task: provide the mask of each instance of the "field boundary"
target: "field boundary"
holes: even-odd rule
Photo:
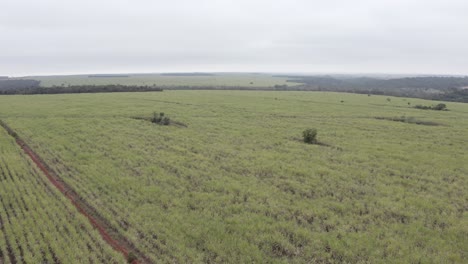
[[[146,256],[131,242],[109,223],[109,221],[99,214],[97,210],[85,201],[71,186],[66,183],[41,159],[39,155],[32,150],[18,135],[15,131],[8,126],[3,120],[0,120],[0,126],[4,128],[8,133],[8,134],[14,138],[16,142],[21,148],[44,174],[52,185],[56,187],[65,197],[69,199],[79,212],[86,217],[95,229],[97,229],[104,241],[110,245],[115,250],[123,254],[127,260],[134,257],[138,258],[131,262],[132,264],[145,263],[152,263],[152,261]]]

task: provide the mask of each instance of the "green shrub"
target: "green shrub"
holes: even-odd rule
[[[152,117],[151,122],[156,123],[160,123],[162,119],[161,114],[164,115],[164,113],[160,113],[159,116],[155,111],[153,114],[153,119]]]
[[[303,131],[303,138],[304,142],[309,144],[313,144],[317,143],[317,139],[316,138],[317,134],[317,130],[315,129],[307,129]]]
[[[447,108],[446,104],[441,103],[434,106],[430,106],[416,105],[414,108],[426,110],[435,110],[439,111],[443,110],[446,111],[447,109]]]
[[[446,104],[440,103],[433,107],[434,110],[440,110],[438,111],[442,110],[445,110],[446,108]]]
[[[170,118],[166,117],[164,117],[161,122],[162,125],[169,125],[170,123]]]
[[[165,125],[170,125],[171,121],[169,117],[165,116],[166,115],[162,112],[158,114],[159,113],[154,112],[153,115],[152,119],[151,117],[151,122],[156,124]]]

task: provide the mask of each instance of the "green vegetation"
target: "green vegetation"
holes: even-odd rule
[[[39,169],[25,156],[12,137],[8,135],[4,129],[0,127],[0,263],[125,263],[124,256],[116,252],[102,240],[98,231],[94,230],[88,220],[78,212],[66,198],[51,185]]]
[[[0,96],[0,116],[71,186],[121,233],[156,263],[443,263],[462,263],[466,261],[468,249],[468,224],[467,203],[468,169],[467,157],[468,104],[450,103],[450,111],[423,111],[409,107],[405,98],[378,96],[313,92],[220,91],[163,91],[165,92],[13,96]],[[149,115],[156,109],[169,113],[171,119],[186,123],[187,127],[161,126],[131,117]],[[377,120],[375,116],[404,116],[445,124],[442,126],[427,126]],[[301,131],[311,127],[320,128],[320,140],[334,147],[304,144],[299,138]],[[430,101],[411,99],[412,104],[429,105]],[[33,233],[41,226],[30,224]],[[59,216],[67,210],[54,210]],[[43,217],[41,221],[50,221],[51,217]]]
[[[91,85],[87,86],[83,86],[51,87],[41,87],[37,86],[33,87],[22,87],[3,89],[3,91],[0,87],[0,95],[10,95],[21,94],[25,95],[38,94],[56,94],[79,93],[98,93],[121,92],[148,92],[163,91],[163,89],[159,87],[149,86],[134,86],[112,85],[104,85],[98,86]]]
[[[266,74],[240,73],[220,73],[218,74],[140,74],[118,75],[111,76],[107,75],[103,75],[100,77],[84,75],[52,76],[32,76],[26,78],[41,81],[40,85],[44,87],[61,86],[104,85],[119,85],[142,86],[182,86],[198,87],[209,86],[231,86],[254,87],[272,87],[275,85],[294,85],[295,83],[286,82],[288,78],[282,77],[276,77]]]
[[[341,92],[348,92],[364,94],[374,94],[407,97],[411,97],[445,101],[468,102],[468,90],[464,88],[468,83],[468,76],[462,77],[423,76],[415,77],[411,77],[383,76],[377,77],[346,75],[328,75],[322,76],[318,75],[312,76],[288,76],[280,75],[277,77],[289,77],[291,82],[302,83],[302,85],[296,85],[293,89],[300,90],[330,91]]]
[[[444,111],[448,110],[446,104],[442,103],[440,103],[434,106],[428,106],[420,105],[416,105],[414,108],[426,110],[435,110],[437,111],[446,110]]]
[[[404,116],[396,117],[374,117],[377,119],[382,120],[386,120],[400,122],[412,124],[423,125],[432,126],[436,126],[441,125],[440,123],[429,121],[420,120],[420,119],[413,117],[409,117],[402,115]]]
[[[317,130],[315,129],[307,129],[303,131],[303,140],[304,142],[309,144],[313,144],[317,142],[316,135],[317,137]]]
[[[44,94],[75,93],[148,91],[161,89],[184,90],[263,90],[286,91],[327,91],[366,94],[371,94],[419,98],[443,101],[468,102],[468,77],[451,77],[431,76],[409,77],[394,76],[366,77],[351,75],[339,75],[325,76],[315,75],[301,76],[273,75],[262,73],[168,73],[164,74],[108,74],[86,75],[52,76],[33,76],[21,78],[0,79],[0,94]]]
[[[166,115],[162,112],[158,114],[157,112],[154,112],[153,117],[150,121],[156,124],[165,125],[169,125],[171,121],[169,117],[165,116]]]

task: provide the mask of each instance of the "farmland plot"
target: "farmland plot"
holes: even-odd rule
[[[0,263],[125,263],[123,256],[116,252],[102,240],[98,232],[94,230],[85,218],[79,214],[72,204],[50,185],[45,177],[22,152],[13,139],[1,128],[0,133]]]
[[[37,80],[41,82],[41,86],[47,87],[56,86],[81,85],[103,85],[116,84],[125,85],[150,86],[154,85],[161,86],[191,86],[195,87],[200,86],[210,87],[229,86],[237,86],[254,88],[255,87],[272,87],[276,85],[286,85],[293,86],[299,83],[287,82],[288,78],[282,77],[276,77],[266,74],[256,74],[240,73],[238,74],[214,74],[206,76],[170,76],[158,74],[131,74],[125,77],[107,77],[91,78],[86,75],[52,76],[37,76],[28,78]]]
[[[448,103],[449,111],[437,112],[409,108],[407,104],[432,104],[425,100],[330,93],[209,91],[166,91],[162,93],[138,93],[0,97],[0,114],[57,173],[121,232],[155,262],[277,263],[332,262],[408,263],[433,262],[459,263],[466,260],[468,249],[467,210],[468,196],[466,192],[468,170],[467,157],[468,105]],[[135,117],[150,117],[154,111],[161,112],[188,126],[159,126]],[[308,128],[317,128],[320,145],[308,145],[301,142],[301,132]],[[391,121],[402,114],[441,125],[431,126]]]

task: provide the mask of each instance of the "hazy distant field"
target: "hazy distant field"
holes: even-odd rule
[[[55,171],[119,230],[155,262],[196,263],[462,263],[468,259],[468,147],[468,104],[446,103],[450,111],[434,111],[409,108],[417,104],[430,105],[438,102],[402,98],[318,92],[196,91],[166,91],[157,93],[141,93],[11,96],[0,96],[0,117],[18,132]],[[156,110],[187,126],[161,126],[131,117],[150,117]],[[308,145],[301,142],[301,132],[307,128],[318,128],[318,139],[324,145]],[[374,118],[402,118],[425,121],[439,126],[422,125]]]
[[[148,86],[156,85],[159,86],[232,86],[255,87],[271,87],[275,85],[282,85],[286,84],[293,85],[296,83],[286,82],[287,78],[275,77],[265,74],[216,74],[212,76],[168,76],[157,74],[137,74],[135,75],[129,75],[129,77],[88,77],[88,75],[53,76],[27,77],[32,79],[41,80],[41,86],[50,87],[50,86],[87,85],[105,85],[112,84]]]

